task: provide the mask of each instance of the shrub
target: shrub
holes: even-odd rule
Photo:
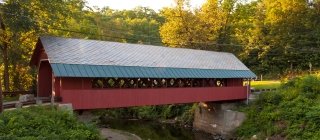
[[[317,76],[310,75],[306,76],[293,79],[282,85],[279,91],[275,92],[265,93],[261,95],[257,101],[244,109],[247,115],[247,119],[237,130],[237,135],[242,138],[248,138],[254,135],[258,135],[259,138],[263,139],[275,137],[281,137],[285,139],[319,139],[320,119],[320,107],[319,103],[320,99],[320,78]]]
[[[198,104],[189,104],[185,105],[172,105],[152,106],[146,106],[136,107],[126,108],[116,109],[100,110],[96,110],[95,113],[103,118],[106,117],[119,119],[120,118],[134,118],[151,120],[166,119],[172,119],[176,118],[181,122],[187,124],[191,124],[193,120],[194,112],[195,108]]]
[[[320,92],[320,78],[316,76],[309,75],[304,77],[300,80],[296,82],[296,87],[303,93],[312,93],[319,94]]]
[[[0,116],[0,139],[24,139],[28,140],[39,139],[53,139],[51,140],[60,139],[79,139],[93,140],[101,138],[98,131],[94,125],[85,124],[77,121],[76,117],[70,114],[70,112],[58,110],[56,108],[47,106],[31,106],[31,107],[19,109],[8,111],[3,112]]]

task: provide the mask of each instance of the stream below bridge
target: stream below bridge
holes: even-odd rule
[[[222,138],[218,135],[211,135],[203,132],[195,131],[189,128],[185,128],[177,125],[164,123],[155,122],[155,121],[133,120],[105,120],[102,124],[109,128],[114,129],[125,131],[136,135],[140,137],[141,139],[146,140],[211,140],[220,139]]]

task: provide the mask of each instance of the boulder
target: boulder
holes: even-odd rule
[[[23,95],[20,95],[19,98],[19,102],[26,102],[35,100],[35,98],[33,94],[27,94]]]
[[[17,108],[22,108],[23,104],[21,102],[17,102],[15,105],[15,108],[19,109]]]
[[[37,105],[42,105],[43,102],[41,101],[43,100],[37,99],[36,102]]]

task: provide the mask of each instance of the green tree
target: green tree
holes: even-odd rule
[[[236,2],[236,0],[221,0],[223,1],[215,0],[207,0],[202,6],[200,10],[197,15],[199,17],[203,24],[204,32],[206,35],[207,42],[212,42],[215,44],[213,50],[223,51],[227,51],[228,50],[225,45],[224,47],[222,44],[230,44],[232,40],[232,36],[231,36],[233,28],[233,15]]]
[[[2,60],[4,63],[4,80],[5,90],[27,90],[33,82],[33,76],[29,74],[31,70],[28,66],[30,58],[38,36],[42,34],[49,34],[62,35],[56,28],[67,27],[69,21],[83,9],[84,2],[80,0],[70,0],[66,1],[60,0],[47,1],[25,0],[8,0],[0,7],[2,11],[2,23],[3,25],[1,31],[1,50]]]
[[[244,45],[243,49],[244,51],[241,56],[249,66],[255,66],[256,71],[263,74],[268,73],[278,73],[283,74],[287,71],[293,71],[293,69],[300,70],[305,70],[309,68],[309,63],[313,63],[313,66],[319,67],[319,53],[314,53],[315,50],[319,50],[316,39],[318,35],[317,27],[316,25],[318,22],[315,17],[317,9],[315,5],[311,7],[309,2],[302,0],[295,1],[287,0],[263,0],[239,6],[235,13],[236,13],[239,18],[237,21],[239,25],[243,24],[246,26],[237,26],[235,34],[239,42]]]
[[[139,7],[132,10],[114,10],[107,7],[101,9],[85,7],[85,2],[82,0],[57,0],[49,1],[27,0],[7,0],[1,7],[3,22],[4,27],[0,33],[0,41],[2,61],[4,66],[3,73],[4,76],[5,90],[28,90],[34,82],[35,78],[35,69],[30,69],[29,63],[34,47],[38,37],[44,35],[93,39],[123,42],[154,44],[161,45],[160,35],[158,31],[163,19],[160,15],[151,9],[143,7]]]
[[[202,46],[198,43],[206,41],[206,39],[202,25],[203,25],[200,20],[193,12],[190,7],[189,2],[188,0],[177,0],[176,2],[176,6],[173,8],[164,8],[161,12],[161,13],[165,18],[166,22],[162,25],[160,29],[160,33],[162,40],[163,43],[169,46],[173,47],[177,47],[198,48]]]
[[[225,0],[221,1],[215,0],[208,0],[204,3],[200,9],[190,9],[189,1],[185,0],[177,0],[175,8],[166,8],[162,10],[162,14],[166,19],[166,21],[160,29],[160,32],[163,42],[168,45],[174,47],[183,47],[203,49],[209,50],[224,51],[229,51],[237,52],[239,51],[239,47],[232,45],[225,45],[228,44],[234,43],[235,39],[232,35],[234,31],[232,23],[235,21],[233,15],[236,3],[236,0]]]

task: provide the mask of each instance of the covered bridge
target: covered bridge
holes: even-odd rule
[[[31,60],[31,65],[38,68],[38,77],[37,97],[60,97],[62,103],[72,103],[74,109],[86,109],[109,108],[135,106],[168,104],[179,103],[188,103],[206,101],[212,101],[241,100],[246,99],[248,94],[247,87],[243,86],[243,80],[256,77],[256,75],[251,71],[238,59],[233,54],[229,53],[177,48],[162,47],[158,46],[136,44],[122,43],[103,41],[80,39],[53,37],[48,36],[39,38]]]

